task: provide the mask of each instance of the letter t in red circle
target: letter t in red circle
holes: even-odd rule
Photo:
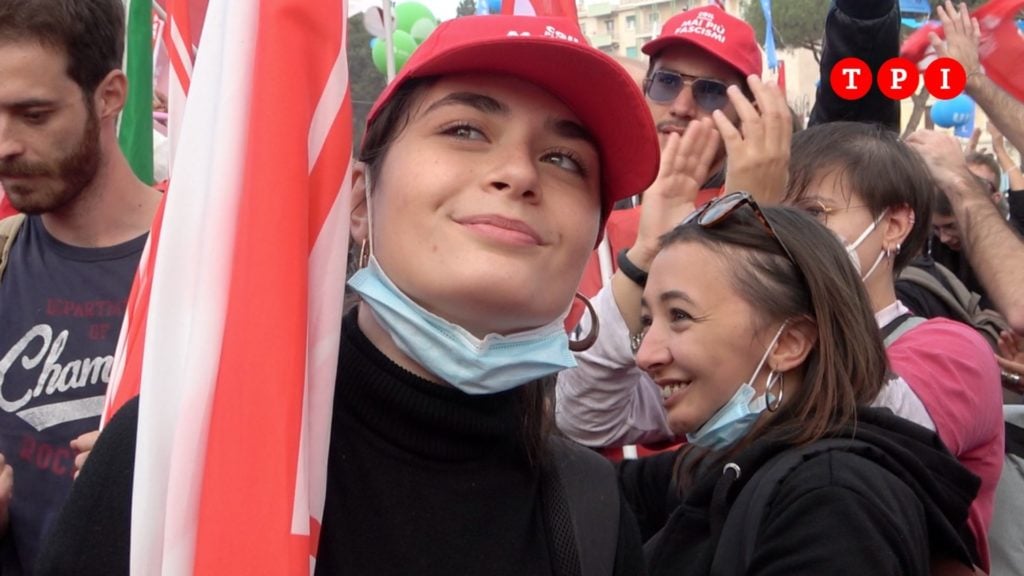
[[[850,57],[840,60],[833,68],[830,75],[830,83],[835,93],[841,98],[848,100],[857,100],[866,95],[872,84],[872,74],[866,63],[858,58]]]

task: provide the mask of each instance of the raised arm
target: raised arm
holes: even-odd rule
[[[980,63],[979,52],[980,28],[977,20],[971,17],[965,4],[954,7],[950,0],[946,0],[945,6],[937,6],[936,11],[943,28],[945,43],[933,33],[930,38],[933,47],[939,56],[954,58],[963,66],[968,75],[966,91],[985,112],[989,119],[995,123],[1014,147],[1020,150],[1024,149],[1024,104],[1012,97],[984,74]]]
[[[938,186],[949,199],[962,236],[963,244],[969,263],[995,305],[1017,332],[1024,332],[1024,256],[1024,242],[1010,227],[988,196],[988,192],[968,170],[959,143],[952,136],[922,129],[909,136],[906,142],[918,151],[927,163]]]
[[[897,0],[835,0],[829,10],[826,22],[820,68],[822,81],[817,90],[815,103],[810,115],[809,125],[841,120],[880,123],[895,131],[899,130],[900,120],[900,108],[899,103],[884,96],[875,85],[861,100],[851,101],[840,98],[834,91],[827,80],[835,64],[846,57],[857,57],[864,61],[871,70],[877,71],[885,61],[899,56],[900,42],[900,16]]]

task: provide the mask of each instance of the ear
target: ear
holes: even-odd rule
[[[355,242],[360,243],[367,239],[369,235],[368,207],[366,203],[366,173],[368,168],[365,163],[356,161],[353,168],[352,175],[352,190],[350,210],[350,234]]]
[[[115,118],[123,110],[126,100],[128,88],[127,79],[123,71],[119,70],[112,70],[96,88],[93,98],[93,105],[101,121]]]
[[[903,244],[905,240],[912,230],[916,220],[915,215],[911,207],[904,203],[903,205],[889,208],[880,224],[883,232],[882,245],[884,249],[892,249],[899,245]]]
[[[775,347],[768,357],[767,364],[772,370],[779,372],[787,372],[802,365],[816,344],[818,337],[817,329],[811,321],[805,318],[791,320],[783,331]]]

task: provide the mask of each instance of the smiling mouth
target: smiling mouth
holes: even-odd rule
[[[683,391],[689,386],[690,382],[684,382],[680,383],[662,386],[660,387],[662,399],[667,400],[676,394]]]

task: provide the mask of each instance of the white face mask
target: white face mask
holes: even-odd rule
[[[870,224],[854,242],[845,245],[848,254],[856,270],[862,281],[866,281],[876,269],[884,257],[884,251],[880,251],[874,262],[867,272],[862,274],[862,271],[857,252],[857,249],[871,233],[875,230],[877,226],[886,215],[887,208]]]

